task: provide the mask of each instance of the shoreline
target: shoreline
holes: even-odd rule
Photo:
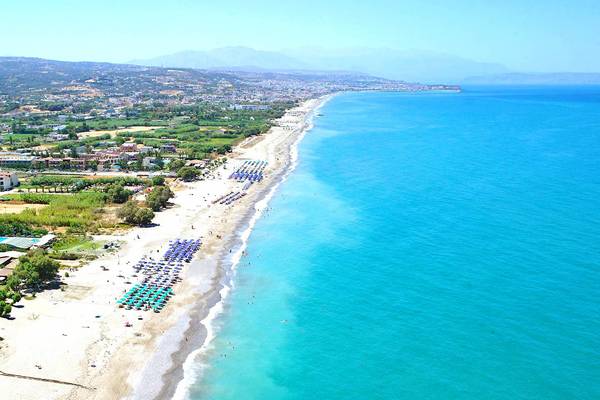
[[[322,107],[336,95],[334,94],[319,98],[318,102],[304,118],[304,123],[295,139],[289,145],[285,160],[281,168],[273,178],[272,182],[257,195],[257,199],[233,231],[232,236],[223,248],[218,261],[218,269],[223,272],[217,288],[213,288],[215,302],[201,310],[190,323],[190,329],[195,325],[203,328],[201,345],[194,348],[193,344],[198,341],[180,342],[180,349],[175,356],[179,362],[179,368],[171,369],[161,377],[164,385],[156,399],[169,398],[176,400],[182,400],[186,399],[190,386],[200,378],[204,369],[208,364],[206,353],[217,333],[214,324],[219,317],[225,312],[224,306],[229,295],[235,288],[234,280],[237,273],[237,269],[247,247],[252,231],[280,187],[295,169],[298,163],[298,147],[305,135],[313,128],[315,116]],[[202,365],[201,370],[191,370],[197,363]],[[232,253],[227,253],[227,248],[234,249]]]
[[[277,189],[297,164],[297,147],[305,133],[312,128],[312,117],[334,94],[306,101],[286,112],[266,134],[249,138],[234,148],[226,164],[218,168],[209,180],[180,184],[175,190],[174,206],[156,215],[156,227],[134,228],[122,235],[111,235],[109,239],[124,242],[119,252],[106,254],[63,279],[68,285],[63,289],[50,290],[40,294],[37,299],[14,311],[15,320],[0,326],[0,334],[5,340],[0,351],[0,371],[10,374],[28,376],[35,380],[0,377],[0,391],[11,398],[44,399],[138,399],[171,398],[182,384],[177,396],[187,391],[185,382],[196,381],[190,369],[192,362],[210,343],[215,334],[214,320],[222,314],[224,302],[232,288],[235,271],[253,227]],[[135,280],[131,266],[144,254],[163,252],[168,240],[176,238],[202,238],[203,243],[195,259],[182,270],[183,281],[175,287],[176,294],[161,314],[127,311],[115,307],[116,298]],[[211,204],[214,199],[240,187],[228,177],[235,165],[246,159],[265,160],[269,162],[264,181],[251,186],[247,196],[230,206]],[[80,386],[60,385],[51,380],[72,383]]]
[[[172,354],[172,364],[166,372],[160,376],[163,386],[154,399],[170,398],[174,400],[182,400],[186,398],[190,386],[200,378],[205,366],[207,366],[206,353],[217,333],[214,324],[219,317],[225,312],[225,303],[229,295],[235,287],[234,279],[237,272],[237,268],[245,250],[254,227],[280,186],[295,169],[298,161],[298,147],[303,138],[313,127],[313,120],[319,109],[336,95],[329,95],[318,99],[316,103],[306,115],[301,126],[293,132],[298,134],[290,136],[291,142],[283,145],[286,158],[277,172],[270,178],[270,182],[258,193],[243,217],[239,220],[237,225],[231,232],[219,254],[215,254],[215,260],[217,264],[218,278],[211,289],[211,302],[203,305],[199,303],[192,311],[192,315],[186,332],[190,333],[192,339],[179,341],[178,351]],[[197,363],[203,365],[200,371],[193,369]]]

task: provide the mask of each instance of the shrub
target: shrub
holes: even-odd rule
[[[42,236],[48,232],[44,229],[37,229],[33,228],[27,223],[16,220],[18,218],[11,218],[9,214],[5,214],[0,220],[0,236],[31,236],[35,237]],[[0,245],[0,251],[6,251],[11,250],[10,246],[4,245]]]
[[[75,253],[63,252],[52,252],[54,253],[50,253],[49,257],[53,259],[64,260],[78,260],[81,256]]]

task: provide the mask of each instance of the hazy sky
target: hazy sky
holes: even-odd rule
[[[452,54],[481,61],[502,63],[515,70],[536,71],[600,71],[600,0],[377,0],[307,0],[299,1],[271,0],[92,0],[0,0],[0,55],[31,56],[65,60],[85,60],[118,62],[173,53],[178,51],[240,45],[266,50],[311,46],[334,48],[359,46],[430,50]]]

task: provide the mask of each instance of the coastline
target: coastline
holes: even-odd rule
[[[67,279],[68,289],[47,291],[15,313],[16,319],[2,328],[1,336],[6,339],[0,355],[0,371],[33,378],[27,379],[3,377],[0,381],[0,391],[12,398],[42,399],[111,399],[122,398],[141,399],[182,397],[186,382],[196,380],[188,366],[210,343],[215,334],[212,322],[223,311],[223,303],[231,289],[236,267],[255,222],[259,219],[278,186],[294,168],[297,161],[297,145],[312,125],[312,117],[334,94],[307,101],[286,113],[267,134],[247,139],[234,148],[228,163],[214,172],[214,179],[186,184],[176,189],[175,206],[158,214],[156,227],[131,229],[127,234],[114,238],[126,244],[116,253],[100,257]],[[169,238],[202,236],[203,244],[196,258],[184,269],[183,282],[176,287],[177,294],[161,314],[125,312],[115,307],[114,299],[126,286],[122,275],[131,273],[131,266],[143,253],[162,251]],[[261,159],[269,161],[267,175],[263,182],[253,185],[246,197],[230,206],[211,205],[211,201],[230,190],[235,183],[227,179],[233,164],[243,159]],[[35,340],[36,332],[46,333],[46,340]],[[68,384],[51,383],[44,379],[60,380]],[[133,327],[125,327],[124,321],[133,321]],[[109,271],[101,271],[99,266],[109,266]]]
[[[223,272],[218,286],[213,288],[214,302],[207,308],[200,308],[190,323],[190,327],[201,325],[204,329],[201,345],[194,348],[194,344],[197,340],[186,342],[182,341],[178,352],[173,355],[178,362],[178,368],[172,368],[162,376],[163,386],[156,399],[169,398],[176,400],[184,400],[191,385],[200,377],[205,366],[207,366],[206,353],[217,333],[214,324],[215,320],[224,313],[224,305],[228,296],[235,287],[234,279],[237,271],[237,267],[243,256],[251,234],[255,225],[268,207],[270,201],[280,186],[296,168],[298,161],[298,147],[303,138],[313,127],[314,118],[320,109],[337,94],[332,94],[319,99],[304,118],[303,124],[298,130],[296,135],[289,138],[294,140],[289,143],[285,160],[269,184],[257,195],[257,199],[233,231],[226,245],[222,248],[218,263],[218,269]],[[198,364],[202,366],[200,371],[193,368]],[[226,249],[234,249],[230,254]]]

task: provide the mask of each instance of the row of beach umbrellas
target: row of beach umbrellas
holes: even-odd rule
[[[247,160],[231,174],[229,178],[235,180],[239,182],[258,182],[262,180],[264,176],[263,173],[267,165],[267,161],[259,161]]]
[[[173,294],[173,285],[181,280],[180,275],[183,268],[183,262],[190,262],[200,247],[201,241],[198,239],[176,239],[169,242],[168,249],[160,259],[156,260],[149,256],[145,256],[133,266],[134,271],[141,276],[140,281],[125,293],[121,298],[117,300],[117,305],[121,308],[141,310],[152,310],[157,313],[161,311]]]
[[[142,284],[136,284],[117,301],[118,306],[126,309],[147,310],[151,309],[155,312],[159,312],[162,310],[166,303],[174,293],[172,288],[165,288]]]
[[[163,259],[167,261],[183,261],[190,262],[194,254],[199,248],[201,244],[200,239],[191,239],[187,240],[183,239],[175,239],[177,240],[170,241],[168,250],[164,253]]]

